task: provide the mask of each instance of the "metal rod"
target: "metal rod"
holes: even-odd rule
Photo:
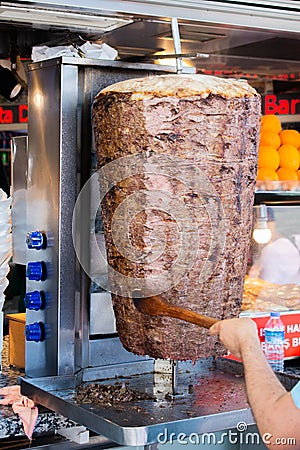
[[[156,59],[162,59],[179,58],[198,59],[209,59],[210,55],[206,53],[202,53],[196,52],[198,53],[179,53],[181,54],[176,53],[172,54],[168,54],[148,55],[142,58],[146,60],[149,59],[153,60]]]
[[[172,395],[174,396],[178,394],[178,361],[172,360],[171,359],[172,371]]]
[[[173,18],[171,19],[172,33],[173,38],[174,50],[175,54],[181,54],[181,46],[179,29],[178,22],[177,18]],[[182,62],[182,58],[178,57],[177,59],[176,57],[176,63],[177,73],[181,73],[183,70]]]
[[[144,450],[157,450],[158,446],[158,444],[157,443],[153,443],[153,444],[144,445]]]

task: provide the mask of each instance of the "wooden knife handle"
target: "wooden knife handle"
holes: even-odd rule
[[[178,307],[173,306],[169,306],[168,309],[168,315],[171,317],[177,318],[197,325],[208,329],[214,324],[219,321],[218,320],[218,319],[207,316],[188,310]],[[165,313],[167,312],[166,310]]]

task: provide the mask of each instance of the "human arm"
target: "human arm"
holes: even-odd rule
[[[251,319],[244,318],[219,321],[209,329],[211,335],[219,335],[220,339],[228,350],[235,356],[242,359],[244,367],[246,387],[248,399],[260,433],[264,440],[267,448],[274,448],[274,444],[276,443],[276,449],[300,448],[300,410],[296,406],[291,395],[281,384],[266,360],[259,341],[256,325]],[[287,444],[288,439],[296,439],[296,444],[291,442],[290,448]],[[275,441],[277,439],[281,439],[282,445]],[[285,442],[282,438],[286,438]]]

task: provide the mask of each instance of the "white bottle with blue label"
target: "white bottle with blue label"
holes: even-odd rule
[[[264,329],[265,343],[264,350],[266,358],[274,371],[278,371],[282,372],[284,369],[284,326],[281,320],[280,316],[280,312],[271,312],[270,317],[267,322]]]

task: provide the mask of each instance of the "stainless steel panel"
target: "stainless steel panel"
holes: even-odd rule
[[[97,293],[92,293],[90,299],[90,334],[107,334],[116,333],[116,325],[114,312],[112,307],[111,294],[107,292],[99,292]]]
[[[26,375],[31,377],[57,375],[68,375],[85,368],[91,364],[100,366],[107,362],[107,356],[101,351],[90,355],[96,343],[89,344],[90,326],[90,292],[89,279],[76,261],[72,236],[72,219],[76,196],[91,174],[91,155],[93,143],[91,117],[91,107],[95,96],[99,90],[108,85],[126,79],[171,71],[175,68],[163,68],[153,65],[139,65],[120,63],[113,61],[96,61],[73,58],[60,58],[29,65],[29,126],[28,159],[28,193],[27,226],[30,231],[43,230],[48,237],[48,247],[42,250],[27,250],[26,261],[43,261],[47,264],[48,276],[45,281],[27,281],[27,291],[42,290],[46,292],[47,301],[45,310],[27,312],[27,325],[36,322],[44,322],[46,329],[46,338],[44,342],[26,342]],[[90,227],[89,198],[80,213],[81,222],[75,234],[79,250],[80,261],[85,258],[89,267],[91,255],[89,249]],[[122,348],[118,340],[112,340],[111,354],[120,356],[119,363],[132,360],[132,356]]]
[[[47,339],[42,343],[26,342],[25,361],[28,376],[48,375],[55,374],[57,370],[57,286],[58,266],[55,262],[59,250],[58,237],[59,174],[59,150],[60,142],[59,129],[56,117],[60,117],[59,104],[53,100],[59,89],[59,78],[54,78],[56,69],[54,66],[50,71],[41,73],[39,77],[33,72],[29,78],[29,116],[33,117],[29,121],[28,130],[29,134],[28,165],[28,183],[27,226],[30,231],[41,230],[53,236],[52,245],[43,250],[27,250],[27,262],[41,260],[47,263],[49,275],[45,282],[27,281],[26,286],[26,291],[42,290],[47,293],[47,306],[44,311],[27,311],[26,318],[28,324],[41,321],[47,323],[48,331]]]
[[[64,29],[82,31],[93,30],[99,33],[109,32],[119,27],[124,26],[132,21],[130,18],[110,17],[102,15],[101,11],[94,10],[92,16],[89,10],[84,11],[83,7],[70,10],[59,4],[45,7],[42,2],[37,4],[24,3],[18,0],[15,2],[0,2],[0,13],[2,20],[11,20],[22,23],[39,24],[39,27],[52,26],[61,27]]]
[[[120,341],[117,337],[104,339],[92,340],[89,343],[90,352],[89,367],[96,367],[99,365],[99,361],[101,361],[101,365],[114,365],[119,364],[123,361],[129,363],[135,361],[144,360],[145,357],[138,356],[132,353],[125,350]],[[99,367],[98,370],[102,370]]]
[[[42,342],[26,342],[26,373],[30,376],[41,376],[54,374],[73,373],[74,361],[74,268],[75,255],[72,244],[71,221],[76,192],[76,131],[77,85],[77,71],[75,66],[62,67],[52,63],[46,70],[42,68],[29,74],[29,116],[28,167],[27,226],[30,231],[42,230],[46,233],[48,240],[47,249],[37,250],[32,249],[27,251],[27,261],[45,261],[48,274],[46,281],[27,281],[27,291],[42,290],[46,293],[46,306],[44,310],[36,311],[27,311],[26,323],[41,322],[45,324],[47,338]],[[61,189],[62,185],[68,186],[68,189]]]
[[[162,444],[172,434],[174,444],[179,433],[183,433],[188,437],[196,434],[211,433],[228,429],[236,429],[238,423],[243,422],[249,426],[255,423],[247,399],[243,374],[243,367],[241,363],[223,358],[215,360],[211,359],[197,360],[195,365],[189,362],[181,362],[179,366],[178,381],[178,392],[182,394],[174,397],[166,396],[166,392],[171,392],[171,385],[168,379],[168,374],[143,371],[143,367],[147,362],[123,365],[129,369],[132,364],[133,370],[119,374],[122,369],[117,365],[114,372],[113,366],[98,372],[98,383],[111,385],[126,383],[130,389],[155,395],[155,399],[133,402],[121,403],[105,408],[92,403],[79,404],[75,403],[75,395],[79,380],[74,377],[48,377],[30,380],[22,378],[21,385],[22,393],[32,398],[36,402],[64,415],[94,431],[105,436],[118,444],[135,446],[156,443]],[[288,391],[298,382],[299,376],[282,373],[277,376]],[[113,377],[113,373],[118,373],[119,377]]]
[[[105,79],[107,74],[106,69],[111,73],[116,72],[115,77],[118,77],[117,73],[119,74],[120,80],[142,76],[147,76],[147,74],[172,73],[176,72],[175,66],[164,66],[162,67],[155,64],[143,63],[134,63],[119,61],[87,59],[88,58],[78,58],[63,56],[63,57],[51,59],[40,62],[29,64],[29,71],[36,70],[61,64],[75,66],[84,70],[84,68],[90,68],[91,72],[96,72],[102,68],[104,72]],[[196,69],[187,67],[183,71],[189,73],[194,73]],[[103,80],[103,88],[109,85],[105,84],[105,80]],[[99,91],[96,84],[94,93]],[[111,84],[115,81],[112,80],[110,84]],[[124,75],[121,74],[125,71]],[[99,89],[101,89],[101,84]]]
[[[61,90],[60,105],[61,109],[59,118],[60,146],[60,177],[59,184],[60,188],[59,209],[59,249],[58,262],[59,266],[58,279],[58,326],[57,335],[58,339],[57,360],[58,365],[57,370],[58,375],[73,373],[75,365],[74,354],[75,327],[74,323],[75,311],[75,260],[76,258],[73,243],[71,225],[74,205],[77,193],[77,168],[78,134],[80,131],[80,127],[78,123],[78,106],[79,100],[78,77],[77,67],[61,65]]]
[[[182,395],[172,398],[166,396],[167,382],[164,374],[147,373],[116,378],[104,379],[100,370],[98,383],[109,384],[126,383],[130,389],[155,395],[155,400],[145,400],[115,405],[105,408],[92,403],[80,404],[75,403],[76,379],[55,378],[35,380],[21,380],[22,393],[32,398],[35,402],[39,403],[64,415],[94,431],[105,436],[119,444],[136,446],[155,443],[174,432],[174,441],[180,432],[188,435],[192,433],[202,434],[236,427],[238,423],[242,421],[249,425],[255,423],[247,400],[244,380],[242,376],[242,365],[234,361],[205,359],[197,361],[194,365],[190,363],[180,363],[178,390]]]
[[[43,0],[35,2],[1,2],[0,13],[3,23],[0,27],[0,48],[4,56],[10,56],[9,32],[17,26],[18,40],[21,56],[28,57],[28,47],[42,44],[53,39],[53,27],[56,20],[56,37],[65,45],[69,44],[63,28],[59,28],[61,20],[55,10],[60,10],[60,14],[76,13],[77,17],[81,16],[80,22],[68,22],[81,34],[82,26],[88,34],[82,38],[90,39],[92,29],[95,37],[101,23],[99,15],[107,14],[110,18],[119,17],[134,19],[125,27],[120,27],[106,34],[105,42],[118,50],[119,59],[126,61],[140,61],[146,57],[153,62],[153,55],[162,54],[166,58],[168,54],[174,53],[174,44],[171,34],[171,18],[178,18],[182,53],[188,57],[183,62],[194,66],[198,70],[212,70],[224,76],[241,77],[270,80],[273,76],[283,80],[287,74],[293,74],[289,80],[296,79],[299,71],[299,34],[300,10],[298,1],[279,1],[243,2],[232,0],[228,1],[168,0],[162,1],[150,0],[129,2],[119,1],[89,1],[84,5],[78,0],[67,0],[60,2]],[[38,22],[34,13],[37,8],[42,20],[46,20],[45,15],[55,16],[49,25],[44,25],[45,30],[38,33],[36,29],[14,24],[9,25],[4,21],[10,11],[16,22],[22,19],[18,15],[22,15],[24,21],[33,23],[33,28]],[[198,52],[207,57],[193,59]]]
[[[61,62],[65,65],[77,65],[78,71],[79,100],[78,115],[78,142],[80,166],[80,188],[91,175],[91,150],[93,146],[91,116],[91,108],[94,98],[99,91],[110,84],[126,79],[146,76],[150,74],[163,73],[176,70],[170,67],[165,70],[156,65],[134,64],[127,64],[114,61],[95,61],[70,58],[62,58]],[[88,279],[79,268],[77,278],[80,282],[79,290],[76,294],[76,338],[75,342],[76,350],[76,370],[90,366],[101,366],[107,363],[107,353],[95,350],[104,344],[96,345],[95,341],[89,343],[90,327],[91,319],[89,305],[90,292]],[[88,251],[87,243],[90,238],[90,227],[96,217],[90,217],[89,208],[89,196],[79,209],[79,230],[75,231],[77,256],[81,262],[85,261],[84,268],[91,276],[90,263],[93,257],[93,253]],[[105,345],[113,356],[113,364],[133,360],[132,355],[125,351],[117,340],[108,341]],[[98,333],[103,334],[102,330],[98,328]],[[101,267],[101,277],[103,271]]]
[[[155,0],[129,1],[116,0],[112,2],[107,0],[90,0],[83,5],[80,0],[65,0],[61,2],[46,0],[39,0],[28,3],[23,0],[12,2],[1,2],[0,13],[16,19],[31,22],[29,11],[37,13],[47,6],[47,11],[61,11],[65,14],[67,9],[70,14],[79,12],[83,14],[87,12],[104,15],[129,18],[133,15],[138,19],[142,16],[166,18],[171,17],[223,24],[228,24],[253,28],[295,31],[299,32],[299,5],[294,1],[278,1],[274,2],[265,0],[260,2],[217,1],[181,0],[169,0],[159,1]],[[91,19],[89,15],[77,26],[88,31],[94,29]],[[54,15],[50,24],[62,24],[60,19]],[[20,11],[25,5],[28,11],[20,17]],[[41,13],[41,20],[44,18]]]
[[[76,374],[76,380],[75,385],[77,386],[84,382],[95,382],[101,378],[102,380],[107,379],[129,378],[134,375],[140,374],[149,373],[153,372],[154,363],[152,358],[147,358],[139,357],[135,355],[131,355],[131,362],[112,364],[110,362],[105,366],[91,368],[87,368]]]

